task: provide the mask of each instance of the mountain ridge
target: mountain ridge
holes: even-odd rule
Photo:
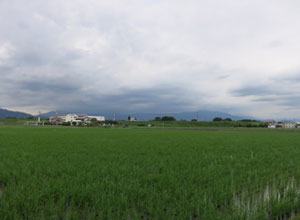
[[[167,113],[146,113],[142,112],[130,113],[117,113],[116,111],[116,120],[127,120],[128,116],[135,117],[139,120],[144,121],[148,120],[152,120],[156,117],[171,116],[175,117],[178,120],[190,120],[195,119],[199,121],[209,121],[214,120],[212,119],[216,117],[227,118],[231,118],[232,120],[253,119],[252,117],[244,116],[240,116],[229,114],[225,112],[215,111],[204,110],[201,110],[197,111],[191,112]],[[107,120],[111,120],[115,117],[113,112],[86,112],[87,114],[92,115],[99,115],[104,116]],[[43,118],[48,118],[51,116],[56,114],[56,112],[55,111],[52,111],[39,115]],[[57,113],[59,114],[76,113],[86,113],[84,112],[79,112],[73,111],[75,112],[67,111],[62,111]]]
[[[32,115],[30,114],[18,111],[13,111],[1,108],[0,109],[0,118],[6,118],[10,117],[23,118],[32,117]]]

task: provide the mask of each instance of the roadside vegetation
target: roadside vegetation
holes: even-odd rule
[[[234,128],[244,127],[247,128],[264,128],[268,126],[264,122],[252,120],[247,119],[238,121],[234,121],[230,119],[222,119],[216,118],[212,121],[197,121],[195,118],[190,121],[184,120],[177,120],[173,117],[169,116],[161,117],[157,117],[153,120],[145,121],[126,121],[128,120],[115,121],[111,120],[101,121],[92,120],[90,124],[87,125],[81,124],[78,126],[93,127],[103,126],[128,127],[156,127],[181,128],[185,127],[189,128],[190,127],[194,128],[199,127]],[[35,121],[38,119],[33,117],[31,118],[12,118],[0,119],[0,125],[26,125],[26,122],[31,121]],[[45,123],[43,124],[47,126],[52,125],[48,121],[48,119],[40,119]],[[71,122],[66,122],[60,125],[63,126],[71,126]]]
[[[215,127],[236,128],[241,127],[252,128],[250,127],[259,128],[264,128],[268,126],[264,123],[264,122],[252,120],[247,119],[238,121],[234,121],[230,119],[221,119],[217,118],[217,120],[209,121],[198,121],[195,119],[190,120],[192,121],[182,120],[177,120],[173,117],[169,117],[163,118],[158,117],[153,120],[147,121],[119,121],[118,124],[121,125],[125,125],[129,127],[133,127],[135,126],[139,127],[148,126],[148,125],[152,127]]]

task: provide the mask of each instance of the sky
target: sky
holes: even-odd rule
[[[174,112],[208,110],[216,110],[238,115],[245,115],[258,118],[300,118],[300,15],[299,11],[300,0],[213,0],[207,1],[199,0],[63,0],[42,1],[38,0],[0,0],[0,108],[23,111],[33,114],[55,110],[60,111],[93,112]]]

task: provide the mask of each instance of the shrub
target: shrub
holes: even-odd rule
[[[164,121],[176,121],[176,118],[172,116],[164,116],[164,118],[163,116],[161,120]]]
[[[215,121],[222,121],[222,118],[218,117],[216,117],[212,120]]]

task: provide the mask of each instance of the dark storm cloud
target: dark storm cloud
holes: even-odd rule
[[[270,105],[282,107],[286,110],[297,110],[300,106],[300,94],[299,90],[300,86],[300,78],[298,74],[283,74],[285,75],[275,77],[271,77],[267,82],[254,86],[246,86],[231,90],[231,95],[239,97],[250,98],[251,102],[256,103],[262,103],[266,104],[265,108],[266,107],[270,108]]]
[[[83,86],[77,81],[69,78],[67,81],[65,77],[58,76],[54,78],[48,77],[36,77],[38,78],[24,77],[19,79],[15,79],[9,78],[9,74],[3,77],[5,82],[0,81],[0,90],[6,91],[6,93],[0,93],[0,105],[2,100],[6,100],[6,104],[16,103],[19,108],[30,106],[39,106],[38,108],[42,108],[41,106],[53,106],[54,109],[56,105],[64,105],[68,103],[71,103],[74,97],[82,98],[81,90]]]
[[[120,90],[115,94],[103,94],[91,91],[84,91],[87,84],[83,82],[82,84],[75,80],[66,80],[62,77],[53,80],[49,79],[29,80],[16,80],[6,79],[6,90],[10,91],[9,97],[15,97],[15,99],[11,99],[12,102],[18,100],[18,106],[34,105],[37,103],[42,103],[45,105],[59,106],[56,108],[61,111],[90,112],[106,112],[110,111],[127,112],[137,111],[154,112],[158,112],[162,111],[167,112],[177,112],[186,110],[190,106],[192,101],[195,97],[189,97],[189,95],[186,91],[179,87],[171,87],[168,85],[162,85],[151,88],[130,89],[126,88]]]
[[[255,96],[254,102],[255,101],[271,101],[279,98],[294,97],[295,93],[299,93],[298,87],[299,89],[300,87],[300,74],[282,74],[281,76],[271,77],[265,82],[259,83],[256,85],[250,85],[241,86],[237,88],[230,90],[230,94],[234,96],[241,97]],[[275,97],[267,97],[269,96],[277,96]]]
[[[113,111],[130,112],[135,111],[158,112],[162,111],[167,112],[175,112],[182,111],[188,107],[191,102],[191,98],[186,97],[185,91],[177,87],[171,87],[163,86],[159,87],[140,89],[127,89],[121,90],[120,94],[110,95],[97,95],[87,94],[85,98],[73,101],[72,105],[65,106],[66,109],[61,110],[69,110],[93,112],[106,111]]]

